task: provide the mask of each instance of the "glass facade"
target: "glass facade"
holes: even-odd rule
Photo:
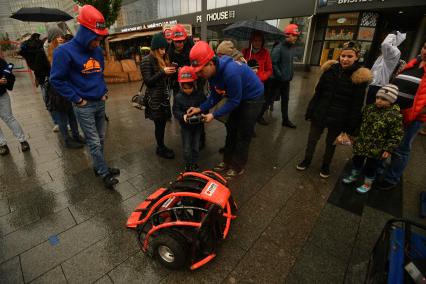
[[[128,3],[124,3],[122,6],[122,16],[124,20],[124,25],[133,25],[155,20],[160,19],[174,17],[199,12],[202,10],[201,5],[202,5],[201,0],[139,0]],[[207,10],[242,4],[245,4],[253,2],[264,1],[262,0],[207,0]]]

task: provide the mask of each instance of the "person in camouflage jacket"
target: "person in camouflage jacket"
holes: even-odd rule
[[[364,108],[360,130],[355,140],[353,147],[353,168],[350,175],[342,180],[344,183],[349,184],[355,182],[363,169],[365,174],[364,184],[356,189],[358,193],[366,193],[371,189],[371,185],[374,180],[380,160],[388,158],[400,143],[403,136],[403,119],[398,105],[394,104],[397,98],[398,92],[398,87],[389,83],[383,87],[377,92],[375,104],[368,105]]]

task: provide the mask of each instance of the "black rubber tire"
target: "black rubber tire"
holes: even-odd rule
[[[184,268],[188,263],[188,246],[183,236],[181,236],[177,233],[169,231],[160,232],[157,236],[152,239],[151,245],[154,258],[158,260],[162,265],[169,269],[175,270]],[[174,260],[168,261],[161,256],[159,251],[161,246],[167,247],[173,254]]]

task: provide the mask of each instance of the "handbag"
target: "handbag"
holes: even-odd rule
[[[146,89],[145,83],[143,82],[137,94],[133,96],[131,100],[132,106],[140,110],[144,110],[147,102],[146,101],[145,95]]]

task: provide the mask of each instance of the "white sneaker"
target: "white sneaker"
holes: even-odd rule
[[[71,128],[69,124],[67,126],[68,131],[71,131]]]
[[[59,126],[55,124],[55,125],[52,130],[54,132],[59,132]]]

